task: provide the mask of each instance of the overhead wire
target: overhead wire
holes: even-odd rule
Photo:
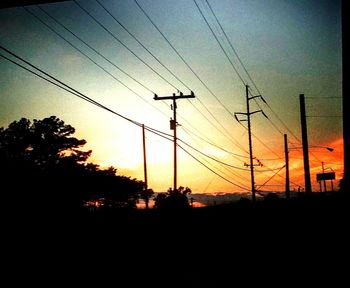
[[[139,126],[142,126],[142,124],[129,118],[124,116],[121,114],[114,111],[94,100],[68,85],[43,70],[32,64],[28,61],[12,52],[1,45],[0,44],[0,48],[9,54],[23,62],[36,70],[60,84],[60,85],[57,85],[52,82],[54,81],[48,81],[49,79],[46,78],[41,76],[37,73],[33,73],[33,71],[29,69],[24,69],[29,72],[30,72],[44,80],[45,80],[52,84],[56,85],[58,87],[63,89],[61,85],[66,88],[64,90],[96,106],[106,110],[130,122]],[[26,68],[24,66],[12,60],[11,60],[5,56],[1,55],[1,57],[2,57],[16,65],[22,68]]]
[[[148,91],[152,93],[153,95],[156,94],[153,90],[138,80],[119,66],[113,62],[100,52],[85,41],[75,33],[73,32],[66,26],[56,18],[41,7],[38,4],[37,7],[59,25],[92,50],[106,61],[130,78],[140,85]],[[55,30],[42,20],[32,13],[31,14],[52,31],[69,44],[84,56],[88,58],[91,61],[98,66],[105,72],[120,83],[125,87],[138,96],[138,97],[143,98],[143,97],[122,83],[119,79],[115,79],[115,76],[107,71],[83,52],[69,41],[61,35]],[[144,99],[141,99],[146,102],[165,116],[168,117],[168,115],[151,103]],[[164,105],[168,106],[163,102]]]
[[[258,93],[258,94],[262,95],[262,94],[256,84],[237,52],[228,36],[223,28],[223,27],[220,22],[208,0],[205,0],[216,21],[218,24],[226,39],[239,62],[241,66],[244,70],[249,79]],[[300,142],[302,142],[300,140],[289,128],[282,120],[272,108],[269,104],[270,103],[266,102],[267,107],[269,108],[274,115],[282,124],[286,129],[294,138]],[[276,123],[275,125],[269,117],[268,119],[270,123],[280,134],[285,134],[277,127]],[[259,108],[261,109],[261,107],[258,102],[254,99]]]
[[[101,57],[105,60],[124,74],[136,82],[151,93],[156,94],[153,90],[135,78],[119,66],[106,57],[106,56],[97,50],[85,41],[70,29],[55,17],[39,5],[37,5],[38,8],[49,17],[56,23],[62,27],[71,34]]]
[[[210,10],[219,26],[225,37],[231,48],[238,60],[240,64],[241,65],[248,76],[250,80],[256,88],[257,88],[255,82],[254,81],[245,66],[234,47],[233,47],[232,43],[228,37],[220,22],[212,8],[208,1],[206,0],[206,2]],[[279,159],[283,159],[278,154],[269,147],[258,137],[253,133],[252,133],[254,138],[256,139],[264,146],[270,151],[276,155]],[[268,118],[268,119],[270,123],[276,130],[282,134],[283,134],[277,126],[272,122],[270,118]],[[259,108],[262,109],[258,102],[254,99]],[[246,129],[247,129],[242,123],[241,125]],[[210,25],[207,20],[207,25]],[[211,32],[214,33],[214,32],[211,28]],[[259,90],[258,89],[256,90],[261,94]],[[216,36],[216,40],[219,41],[217,37]],[[203,17],[204,17],[203,13],[201,13]],[[198,6],[197,4],[197,8],[199,8]]]
[[[142,124],[127,117],[103,105],[82,93],[61,81],[55,77],[52,76],[48,73],[43,70],[32,64],[28,61],[12,52],[4,47],[0,45],[0,48],[9,54],[23,62],[46,76],[52,79],[51,80],[29,69],[5,56],[0,54],[1,57],[22,68],[40,78],[47,81],[52,84],[92,104],[128,121],[142,128]],[[210,171],[231,184],[242,189],[247,190],[246,188],[231,181],[232,180],[227,179],[203,163],[194,156],[180,145],[177,146],[179,147],[194,159],[205,167]],[[150,127],[149,126],[145,126],[146,129],[152,133],[171,141],[173,140],[167,136],[171,137],[171,135]],[[187,144],[184,140],[182,143]],[[55,80],[58,83],[54,83]]]
[[[196,0],[193,0],[196,6],[202,17],[205,21],[205,22],[210,30],[215,39],[219,45],[224,54],[230,63],[232,67],[243,84],[244,85],[246,85],[246,83],[231,60],[227,53],[223,47],[215,33],[209,23],[207,19],[203,13],[201,9],[197,3]]]
[[[199,76],[198,74],[184,58],[176,48],[165,35],[151,18],[149,15],[138,2],[137,0],[133,0],[136,4],[153,26],[160,34],[163,38],[178,56],[186,66],[207,90],[220,104],[228,113],[230,115],[233,117],[232,113],[224,104],[219,98],[207,85]]]
[[[34,17],[34,18],[45,26],[56,35],[63,40],[73,48],[85,57],[95,65],[97,66],[110,76],[116,81],[120,84],[126,88],[146,103],[151,106],[159,112],[166,116],[167,116],[165,113],[158,108],[153,105],[145,99],[138,93],[112,74],[102,66],[89,56],[76,46],[64,37],[49,25],[46,23],[26,7],[23,6],[23,9],[28,13]]]
[[[98,0],[94,0],[124,29],[142,48],[143,48],[163,67],[174,77],[184,86],[190,91],[194,91],[172,71],[153,53],[146,46],[120,21]],[[187,100],[193,107],[196,111],[200,113],[213,127],[221,133],[224,134],[226,133],[226,137],[236,146],[241,149],[245,152],[248,153],[248,152],[236,139],[231,136],[230,137],[227,135],[231,135],[227,129],[220,122],[217,118],[203,102],[200,97],[197,96],[196,98],[204,108],[220,127],[223,129],[224,133],[216,126],[212,123],[210,119],[206,116],[188,99]],[[175,51],[181,59],[183,59],[176,49]],[[172,45],[168,42],[174,50],[175,49]],[[138,5],[137,1],[135,1]]]
[[[132,50],[122,41],[104,25],[94,16],[87,10],[75,0],[72,1],[91,18],[96,23],[104,30],[114,39],[126,49],[140,61],[167,83],[176,90],[181,91],[181,90],[163,76],[153,68]]]
[[[137,0],[135,0],[135,1],[136,1]],[[97,0],[97,2],[98,2],[98,1]]]
[[[181,127],[187,135],[191,134],[194,135],[194,136],[208,144],[212,146],[229,154],[231,154],[235,156],[244,158],[249,159],[250,157],[245,155],[241,155],[236,153],[234,153],[218,145],[213,142],[212,142],[206,137],[208,139],[206,139],[191,131],[190,131],[186,128],[182,126]]]
[[[246,191],[250,190],[246,187],[244,187],[235,183],[228,179],[224,177],[212,169],[195,157],[189,152],[180,145],[177,146],[184,151],[184,152],[190,156],[195,160],[205,167],[210,171],[219,177],[223,179],[227,182]]]
[[[233,169],[229,167],[219,163],[220,166],[227,171],[232,175],[240,179],[241,180],[243,179],[247,181],[247,182],[251,180],[249,179],[243,175],[242,174],[238,174],[231,170]],[[199,143],[199,140],[195,139],[193,135],[192,135],[185,130],[184,131],[195,143],[201,147],[203,146]],[[229,155],[231,154],[227,154],[226,157],[225,162]],[[217,167],[215,168],[220,171]],[[235,179],[236,182],[239,180]],[[204,158],[203,156],[202,160]],[[212,182],[211,180],[210,183]],[[204,160],[206,160],[205,158]]]
[[[237,69],[234,65],[229,56],[223,47],[208,21],[203,12],[196,1],[197,0],[193,0],[196,6],[202,17],[205,21],[215,39],[219,45],[224,54],[228,60],[241,81],[244,85],[247,85],[240,74]],[[228,38],[221,25],[222,24],[219,24],[221,28],[226,36],[229,42],[231,47],[236,55],[238,55],[231,42]],[[259,107],[260,108],[261,108],[257,102],[256,99],[254,99]],[[260,143],[263,143],[263,141],[259,139],[258,139]],[[244,69],[247,73],[248,72],[246,68],[244,66]],[[239,57],[238,57],[240,61],[241,65],[243,64]],[[218,20],[215,14],[213,13],[215,17],[216,18],[218,22]],[[210,7],[211,11],[214,12],[211,8],[211,5]],[[279,129],[278,130],[279,132],[283,134]],[[268,147],[266,146],[268,145],[264,144],[265,147]],[[249,74],[249,76],[251,80],[251,76]],[[259,137],[255,136],[253,137],[257,138]],[[244,125],[241,126],[245,127],[247,129]],[[272,150],[268,148],[268,149],[272,151]]]
[[[230,63],[237,75],[245,86],[246,84],[242,77],[236,68],[233,64],[228,55],[224,49],[218,38],[215,34],[208,21],[196,1],[197,0],[193,0],[202,17],[205,21],[211,32],[218,43],[221,49]],[[256,139],[277,156],[280,157],[262,141],[257,136],[253,135]],[[233,46],[230,40],[229,42],[228,36],[227,38],[231,47],[234,51],[236,55],[237,53],[233,47]],[[277,128],[277,126],[268,118],[275,128]],[[259,108],[261,109],[261,108],[258,102],[254,99]],[[242,65],[245,71],[248,72],[244,65]],[[257,90],[260,95],[261,95],[260,90],[255,87]],[[252,82],[254,86],[257,86],[256,85],[253,80]],[[248,73],[249,78],[252,80],[250,74]],[[270,106],[266,103],[267,106],[272,110]],[[277,130],[281,133],[282,133],[278,128]],[[217,19],[216,15],[214,15],[216,19]],[[241,60],[240,62],[242,64],[243,64]],[[212,8],[211,11],[213,12]],[[245,127],[244,125],[241,126]],[[293,134],[292,134],[292,135],[296,136]],[[220,25],[222,28],[221,24]]]
[[[185,151],[185,153],[189,155],[198,162],[202,165],[208,169],[213,173],[226,181],[230,183],[243,189],[244,184],[240,183],[240,185],[234,184],[233,184],[234,182],[226,178],[227,177],[231,177],[211,163],[206,160],[207,159],[202,158],[202,161],[200,160],[177,143],[177,147],[178,147],[184,151]],[[156,130],[155,132],[153,128],[149,129],[149,127],[145,129],[147,129],[155,134],[164,138],[172,141],[172,139],[170,139],[163,135],[161,135],[165,133],[157,133],[161,131]],[[221,173],[225,175],[226,177],[223,176],[217,172],[216,172],[211,168],[207,165],[211,165],[212,166]],[[180,141],[186,145],[188,145],[186,142],[182,141]],[[233,175],[237,175],[231,171],[230,171]],[[240,181],[236,179],[235,181],[237,182],[241,182]],[[250,190],[247,188],[245,188],[245,190]],[[204,162],[208,163],[206,164],[202,163]]]
[[[103,9],[106,13],[112,17],[128,34],[131,37],[144,49],[164,68],[177,80],[185,87],[190,91],[192,91],[192,89],[185,83],[172,71],[157,57],[149,49],[132,33],[128,30],[126,26],[122,23],[98,0],[95,0]],[[177,87],[176,89],[180,91]]]
[[[278,174],[282,169],[286,167],[286,165],[285,165],[281,167],[276,171],[276,173],[274,174],[269,178],[261,185],[257,185],[260,187],[257,189],[261,189],[263,187]]]

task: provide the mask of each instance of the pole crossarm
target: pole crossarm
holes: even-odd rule
[[[174,92],[172,96],[160,96],[160,97],[156,94],[154,94],[154,100],[173,100],[187,98],[195,98],[194,92],[192,90],[190,95],[183,95],[182,91],[181,93],[180,91],[180,95],[175,95],[175,93]]]
[[[248,121],[248,119],[240,119],[236,116],[239,115],[250,116],[250,115],[260,112],[267,118],[269,117],[264,113],[264,111],[262,110],[258,110],[251,112],[247,113],[241,112],[235,112],[234,115],[235,119],[239,122],[246,121]]]
[[[267,103],[263,97],[262,95],[258,95],[254,96],[248,97],[248,100],[251,100],[255,98],[261,98],[262,102],[263,101],[266,105]]]
[[[266,117],[267,117],[265,113],[264,114],[263,110],[255,110],[257,111],[250,112],[249,115],[250,115],[260,112]]]

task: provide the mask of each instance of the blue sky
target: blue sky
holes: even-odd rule
[[[269,168],[275,169],[283,165],[283,134],[291,132],[300,139],[299,94],[304,93],[306,98],[308,116],[341,116],[341,17],[341,1],[271,1],[209,0],[209,4],[252,78],[269,105],[260,104],[271,121],[257,114],[252,117],[254,156],[263,159],[282,158],[276,161],[264,162]],[[247,156],[247,131],[226,112],[245,112],[245,87],[220,48],[192,0],[138,0],[139,3],[191,67],[222,102],[225,108],[216,100],[174,52],[133,1],[101,1],[102,4],[169,69],[196,94],[198,99],[178,101],[178,136],[202,152],[244,169],[244,158],[238,159],[186,132],[190,131],[236,154]],[[85,94],[120,113],[137,121],[171,134],[168,121],[172,114],[168,103],[153,100],[153,94],[119,71],[66,31],[35,6],[27,6],[29,10],[139,95],[137,95],[114,79],[46,27],[21,7],[0,10],[0,44]],[[139,128],[91,105],[39,79],[5,60],[0,59],[0,127],[23,117],[34,119],[55,115],[75,127],[79,137],[88,140],[87,149],[93,149],[92,161],[105,166],[114,165],[120,173],[143,179],[141,132]],[[172,85],[160,78],[98,25],[72,1],[39,6],[110,60],[160,96],[172,95],[178,89],[186,94],[190,91],[158,63],[116,23],[95,0],[77,1],[112,33]],[[179,185],[189,186],[196,192],[230,192],[242,190],[216,176],[183,152],[179,151]],[[159,191],[165,190],[172,185],[172,143],[149,133],[147,136],[150,186]],[[341,145],[341,117],[308,117],[309,143],[322,146]],[[244,82],[252,86],[252,93],[258,93],[240,65],[204,0],[196,0]],[[211,168],[237,184],[250,188],[248,171],[230,170],[206,159]],[[333,168],[342,173],[339,150],[339,154],[328,155],[315,150],[313,173],[319,169],[320,160],[336,164]],[[257,185],[266,182],[275,172],[271,171],[257,175]],[[288,135],[292,145],[301,146],[292,135]],[[295,183],[303,183],[301,176],[295,172]],[[301,164],[296,160],[291,164],[297,171]],[[281,176],[275,183],[277,188],[284,182]],[[261,109],[253,102],[252,109]],[[282,124],[275,114],[287,125]],[[214,115],[214,120],[207,110]]]

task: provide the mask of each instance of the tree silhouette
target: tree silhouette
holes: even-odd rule
[[[55,116],[53,116],[40,120],[34,120],[32,124],[28,119],[23,118],[13,122],[6,128],[0,128],[0,156],[1,190],[5,191],[2,196],[7,196],[6,205],[23,206],[57,208],[61,209],[82,207],[88,200],[103,200],[106,207],[135,207],[136,200],[143,186],[143,182],[124,176],[117,176],[115,167],[100,170],[99,165],[86,162],[93,151],[84,151],[80,148],[85,145],[86,141],[72,136],[75,132],[74,128]]]
[[[181,186],[178,189],[174,190],[170,187],[166,193],[159,193],[155,198],[155,208],[162,209],[177,209],[190,208],[191,206],[188,199],[187,195],[191,193],[192,192],[190,188]]]
[[[69,136],[75,133],[75,129],[69,125],[65,125],[63,121],[54,116],[41,120],[35,120],[32,125],[29,119],[22,118],[21,120],[12,122],[7,129],[1,128],[0,133],[0,149],[5,160],[16,161],[25,161],[40,167],[46,167],[52,164],[57,164],[62,161],[73,161],[74,163],[85,162],[91,153],[91,150],[86,152],[80,151],[78,148],[85,145],[86,141]]]
[[[140,192],[140,196],[145,202],[145,208],[148,209],[149,209],[149,200],[154,196],[154,192],[153,189],[144,189]]]

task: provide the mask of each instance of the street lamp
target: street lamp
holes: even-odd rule
[[[310,146],[307,148],[324,148],[331,152],[335,151],[334,150],[334,148],[323,146]],[[302,145],[301,147],[292,147],[287,150],[295,150],[302,149]]]
[[[335,151],[334,150],[334,148],[322,146],[309,146],[309,148],[324,148],[331,152]]]

